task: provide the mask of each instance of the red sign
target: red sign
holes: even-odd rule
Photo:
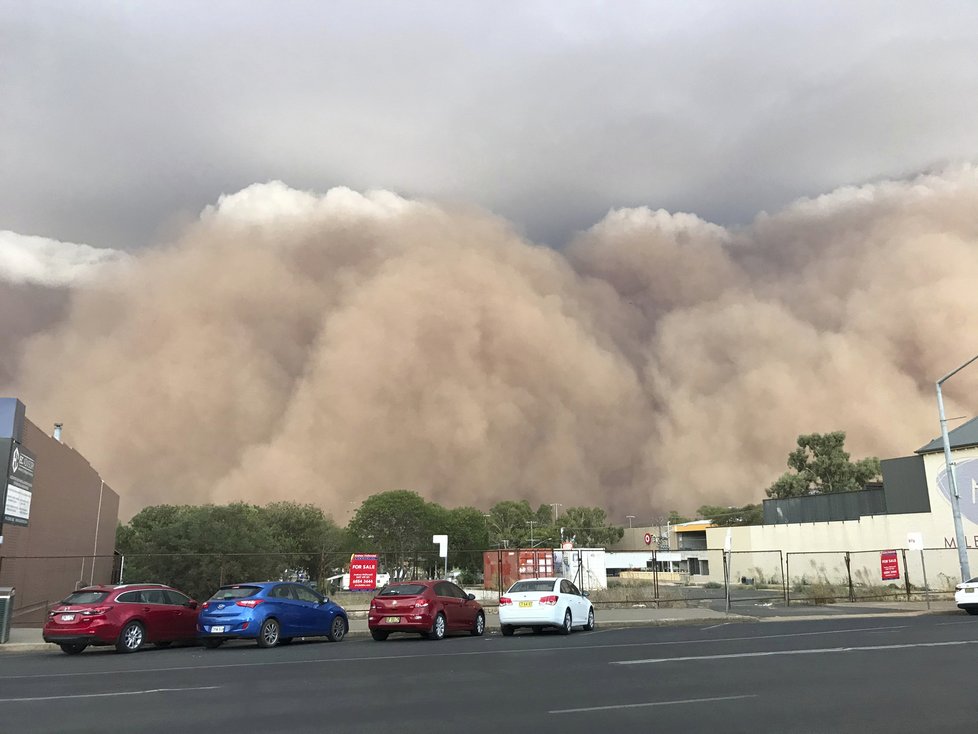
[[[881,574],[882,580],[895,580],[900,578],[900,573],[897,551],[881,551],[880,557],[881,561]]]
[[[650,532],[649,534],[647,531],[644,535],[644,541],[646,545],[651,545],[653,541],[653,537]]]
[[[377,584],[377,569],[378,563],[376,555],[366,554],[354,554],[351,558],[349,588],[351,590],[372,590],[376,588]]]

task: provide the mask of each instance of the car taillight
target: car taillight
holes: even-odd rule
[[[109,606],[83,610],[80,615],[87,617],[103,616],[112,608]]]
[[[210,602],[206,601],[201,605],[201,609],[205,609],[209,608],[209,603]]]
[[[545,605],[556,605],[558,600],[558,595],[548,595],[540,598],[539,603]]]
[[[429,600],[422,598],[415,600],[414,607],[417,608],[423,608],[429,606]]]
[[[499,604],[500,606],[511,605],[512,603],[512,599],[504,596],[499,598]]]
[[[244,599],[236,601],[236,605],[249,608],[253,608],[264,602],[262,599]]]
[[[379,604],[374,600],[372,600],[370,605],[370,609],[373,610],[378,610],[381,608]]]

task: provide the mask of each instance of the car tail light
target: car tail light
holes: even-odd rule
[[[263,603],[263,599],[243,599],[237,601],[236,605],[249,608],[254,608],[260,604]]]
[[[370,605],[370,609],[373,610],[379,610],[381,607],[377,602],[376,600],[372,600]]]
[[[209,608],[209,603],[210,602],[206,601],[202,603],[200,608],[202,609],[206,609]]]
[[[558,600],[558,595],[548,595],[540,598],[539,603],[545,605],[556,605]]]
[[[511,605],[512,603],[512,599],[504,596],[499,598],[499,604],[500,606]]]
[[[104,616],[107,612],[111,610],[110,606],[82,610],[81,614],[82,616],[89,617]]]
[[[428,607],[430,603],[428,599],[420,598],[415,601],[414,606],[416,608],[423,608]]]

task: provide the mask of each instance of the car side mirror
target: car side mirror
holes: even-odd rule
[[[198,607],[198,602],[193,600],[189,600],[185,605],[187,607],[191,609],[197,609]]]
[[[582,592],[583,597],[588,598],[589,598],[590,595],[589,592],[585,591]]]
[[[471,593],[467,594],[467,600],[472,601],[476,600],[476,598],[475,594]]]
[[[320,600],[320,605],[324,605],[329,603],[329,597],[323,597],[321,601]]]

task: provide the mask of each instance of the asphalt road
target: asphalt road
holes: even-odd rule
[[[368,640],[302,643],[266,651],[241,642],[210,651],[195,647],[149,650],[129,656],[94,649],[74,657],[45,652],[0,657],[0,732],[11,733],[230,731],[311,732],[592,732],[596,731],[769,732],[969,732],[978,731],[978,702],[973,681],[978,659],[978,619],[941,616],[842,619],[601,630],[590,633],[463,637],[434,642],[404,637],[378,643]]]

